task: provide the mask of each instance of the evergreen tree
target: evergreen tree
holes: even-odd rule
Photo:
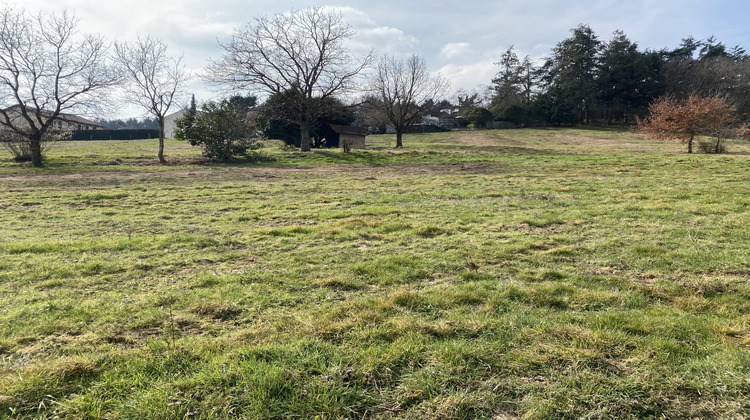
[[[245,111],[248,111],[253,108],[257,105],[257,97],[252,95],[248,96],[235,95],[228,99],[229,105],[237,107]]]
[[[500,62],[494,63],[500,66],[500,70],[495,78],[492,82],[495,95],[492,101],[492,106],[507,106],[521,103],[522,99],[522,80],[520,62],[515,51],[513,51],[514,46],[512,45],[502,54]]]
[[[257,149],[261,146],[253,136],[252,129],[246,124],[244,112],[225,100],[219,103],[211,102],[203,104],[200,110],[193,112],[188,112],[181,118],[176,121],[175,135],[178,140],[188,141],[191,145],[202,147],[204,156],[223,161],[227,161],[236,158],[245,158],[250,155],[250,151]]]
[[[190,103],[188,111],[191,114],[195,114],[197,111],[197,106],[195,96],[196,95],[192,94]]]
[[[572,106],[572,109],[564,109],[565,114],[572,112],[576,115],[576,122],[588,124],[591,118],[590,114],[597,94],[597,84],[596,79],[598,64],[598,54],[602,44],[588,25],[581,25],[572,30],[572,36],[560,42],[553,50],[553,55],[546,62],[548,84],[554,87],[554,94],[549,98],[561,102],[554,108],[560,108],[558,113],[563,111],[562,107]]]
[[[518,125],[522,124],[527,120],[528,109],[532,99],[532,94],[536,81],[536,70],[527,55],[521,62],[511,45],[502,55],[500,61],[495,63],[501,67],[493,82],[492,89],[494,93],[491,103],[491,109],[493,116],[497,119],[511,121]]]
[[[614,119],[620,119],[627,124],[633,111],[643,108],[661,93],[662,89],[659,58],[657,54],[638,51],[637,44],[630,41],[624,33],[618,30],[614,32],[609,42],[603,46],[599,60],[598,84],[599,88],[599,99],[604,110],[606,123],[611,124]]]
[[[737,46],[729,49],[712,36],[705,40],[697,40],[693,37],[689,37],[683,40],[679,47],[673,50],[662,50],[662,70],[665,81],[666,93],[677,98],[686,98],[693,94],[705,96],[721,95],[729,98],[742,116],[750,113],[750,61],[743,47]]]
[[[296,96],[297,92],[291,90],[282,93],[271,95],[262,106],[258,108],[257,122],[265,137],[282,140],[289,145],[299,146],[301,137],[301,125],[294,120],[298,112],[299,101]],[[331,135],[330,124],[348,125],[355,120],[353,111],[337,98],[327,97],[319,102],[318,116],[309,126],[307,135],[311,141],[311,147],[319,148],[325,146],[325,138]]]

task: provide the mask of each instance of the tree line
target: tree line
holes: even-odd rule
[[[132,130],[139,129],[158,129],[158,120],[155,118],[142,118],[140,119],[132,117],[125,119],[104,119],[98,118],[94,120],[96,122],[109,130],[119,130],[128,129]]]
[[[380,127],[388,125],[396,132],[397,148],[402,146],[402,134],[426,115],[449,117],[458,115],[466,123],[481,127],[496,119],[521,127],[536,124],[640,124],[642,133],[684,140],[686,132],[691,132],[688,150],[692,152],[692,138],[696,135],[717,135],[716,152],[728,126],[744,120],[750,110],[750,59],[742,46],[727,47],[713,36],[701,41],[689,36],[673,49],[642,50],[621,31],[615,31],[608,41],[602,41],[588,25],[581,25],[571,30],[571,36],[559,42],[541,63],[534,63],[529,57],[519,58],[512,45],[501,56],[497,64],[500,68],[487,94],[460,92],[454,100],[444,98],[449,83],[441,76],[428,74],[425,61],[416,55],[403,59],[387,56],[374,59],[371,55],[357,59],[342,53],[340,39],[350,35],[350,28],[338,20],[320,20],[322,10],[312,9],[307,12],[260,19],[237,31],[230,44],[224,45],[224,58],[212,64],[213,80],[237,88],[259,87],[271,96],[259,108],[258,126],[267,134],[307,150],[320,145],[327,123],[357,123]],[[314,31],[323,28],[338,30],[329,33],[340,57],[348,57],[326,69],[342,75],[338,85],[328,80],[319,88],[309,74],[316,74],[325,56],[301,38],[319,39]],[[370,63],[374,69],[362,86],[365,97],[352,105],[345,105],[337,95],[352,88],[352,83]],[[655,127],[656,121],[672,121],[677,118],[692,127]],[[652,119],[645,119],[650,110],[664,113],[670,105],[673,116],[657,115]],[[290,30],[303,21],[310,32]]]
[[[587,24],[571,29],[571,36],[557,43],[548,57],[540,64],[534,64],[527,56],[520,60],[512,45],[502,54],[497,64],[501,68],[491,83],[489,109],[494,119],[512,121],[520,125],[534,123],[559,124],[589,124],[593,122],[605,124],[633,124],[637,117],[647,115],[649,104],[663,96],[684,99],[691,95],[725,97],[741,116],[746,116],[750,110],[750,61],[743,46],[728,47],[713,36],[702,41],[688,36],[674,49],[642,50],[621,31],[615,31],[608,40],[602,41]]]

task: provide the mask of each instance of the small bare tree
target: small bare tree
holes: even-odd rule
[[[419,119],[427,106],[445,93],[449,85],[448,81],[439,75],[433,76],[428,73],[424,60],[414,55],[404,61],[390,56],[385,56],[381,58],[372,81],[372,88],[378,100],[373,104],[382,115],[396,130],[397,141],[396,148],[403,147],[402,137],[405,129]]]
[[[371,63],[371,53],[363,57],[354,57],[343,43],[354,34],[350,26],[344,22],[340,14],[321,8],[311,8],[277,15],[271,18],[261,17],[237,30],[229,44],[220,44],[225,56],[209,65],[207,75],[209,81],[234,88],[254,90],[268,95],[283,94],[293,102],[288,108],[297,110],[287,119],[301,127],[301,151],[310,151],[311,144],[309,132],[312,124],[318,117],[326,98],[342,93],[353,87],[356,77]]]
[[[149,36],[144,39],[139,36],[137,41],[133,43],[115,43],[117,57],[127,75],[126,92],[131,102],[143,108],[151,115],[157,119],[159,126],[159,141],[158,158],[160,163],[166,163],[164,156],[164,132],[165,118],[171,108],[180,98],[181,91],[188,79],[188,75],[182,63],[180,58],[173,58],[167,54],[167,46],[163,41],[154,39]]]
[[[716,149],[718,153],[721,147],[721,140],[726,129],[736,122],[737,118],[735,108],[728,102],[726,97],[719,95],[704,97],[692,93],[685,100],[667,97],[660,97],[649,105],[649,117],[638,121],[638,131],[652,138],[680,140],[688,145],[688,153],[692,153],[695,136],[702,135],[711,135],[717,138]]]
[[[118,82],[118,75],[107,59],[107,47],[101,37],[89,34],[81,35],[77,32],[78,19],[64,11],[58,15],[44,12],[31,16],[6,4],[0,7],[0,127],[9,131],[26,142],[32,166],[42,166],[45,139],[57,137],[53,134],[59,117],[68,112],[88,112],[102,102],[102,94]]]

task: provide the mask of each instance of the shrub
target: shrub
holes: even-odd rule
[[[6,150],[12,154],[13,158],[16,162],[27,162],[32,160],[31,142],[28,137],[19,134],[10,130],[3,130],[0,136],[0,143]],[[66,140],[71,137],[71,132],[63,131],[49,131],[42,136],[41,145],[41,151],[43,156],[56,142]]]
[[[719,139],[716,141],[699,141],[698,144],[699,148],[703,153],[710,154],[720,154],[727,153],[727,149],[724,143]]]
[[[499,105],[494,106],[491,111],[496,120],[511,122],[516,126],[521,126],[525,124],[527,116],[526,108],[518,104],[508,105],[509,106]]]
[[[351,151],[352,146],[353,142],[351,139],[345,139],[343,140],[342,141],[342,146],[344,153],[350,153]]]
[[[259,148],[260,144],[253,137],[253,129],[247,120],[247,113],[225,100],[219,103],[209,102],[203,105],[200,110],[192,111],[176,121],[175,138],[188,141],[192,146],[202,146],[204,156],[224,161],[237,157],[247,157],[249,152]]]
[[[477,107],[472,107],[462,111],[461,115],[467,122],[468,120],[470,126],[475,127],[485,127],[487,123],[493,120],[493,116],[491,112],[485,108]]]

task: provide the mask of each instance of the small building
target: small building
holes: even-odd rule
[[[336,125],[331,124],[330,126],[334,133],[331,139],[331,147],[344,147],[347,141],[351,149],[365,149],[365,139],[368,134],[368,129],[363,127]]]

